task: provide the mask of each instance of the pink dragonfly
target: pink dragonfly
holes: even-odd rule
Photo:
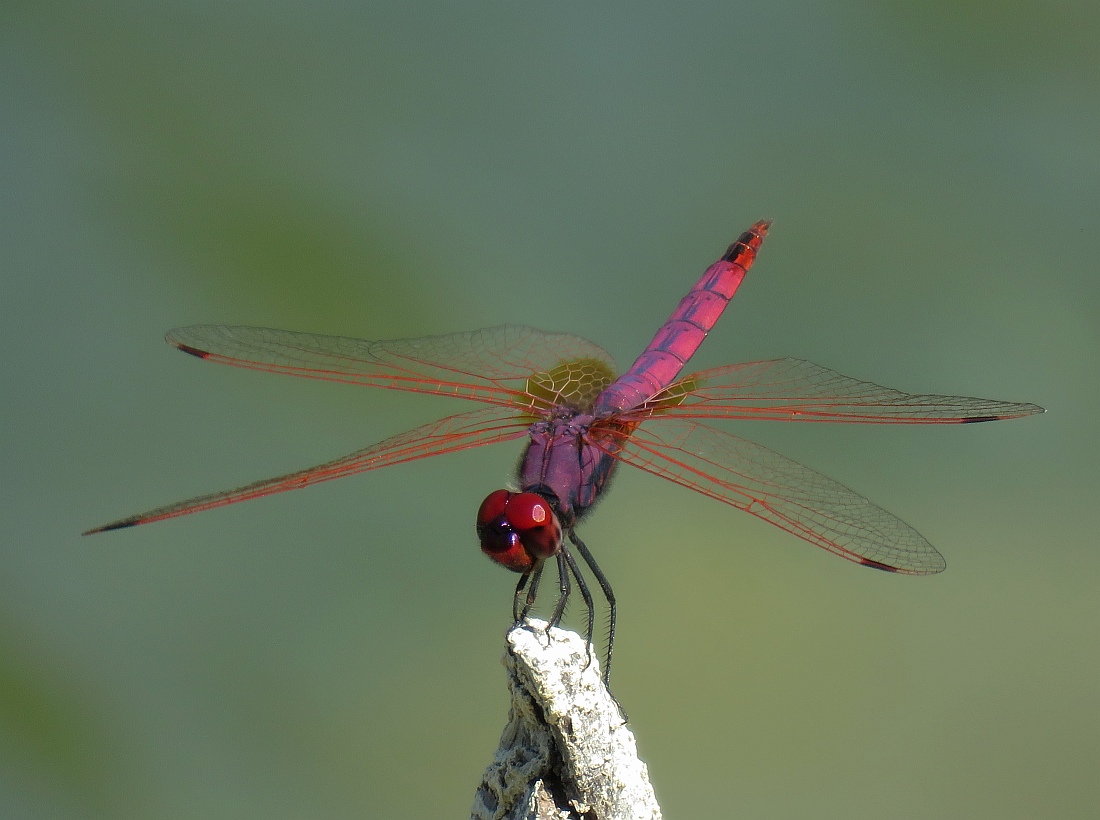
[[[533,607],[543,568],[555,558],[560,590],[549,623],[559,623],[574,579],[588,609],[588,639],[593,633],[593,600],[567,539],[591,570],[609,605],[610,623],[604,676],[609,677],[617,607],[610,583],[575,530],[578,522],[600,497],[619,462],[629,464],[743,510],[846,559],[879,570],[916,575],[939,573],[947,565],[936,549],[909,525],[842,485],[760,445],[699,423],[698,419],[758,419],[876,423],[946,423],[993,421],[1044,412],[1037,405],[952,396],[909,394],[851,378],[803,360],[788,358],[729,365],[678,377],[681,370],[714,325],[752,265],[770,223],[758,221],[708,268],[627,372],[616,379],[610,354],[586,339],[511,325],[449,335],[377,342],[251,327],[199,325],[169,331],[168,343],[199,358],[255,370],[468,399],[487,406],[435,421],[335,460],[300,471],[157,508],[89,530],[85,535],[176,517],[416,459],[519,438],[528,439],[515,490],[494,490],[482,503],[475,522],[482,549],[492,560],[521,575],[513,600],[513,617],[520,622]]]

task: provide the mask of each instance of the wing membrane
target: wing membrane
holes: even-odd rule
[[[477,446],[520,438],[526,434],[531,418],[516,410],[491,407],[449,417],[426,424],[330,462],[230,490],[203,495],[125,518],[87,531],[85,535],[158,521],[294,489],[423,457],[452,452]]]
[[[938,573],[947,566],[943,558],[927,540],[907,524],[845,486],[758,444],[688,420],[655,420],[636,429],[631,436],[614,438],[610,446],[604,441],[603,448],[622,461],[750,513],[801,538],[849,560],[881,569],[916,575]]]
[[[829,369],[801,359],[784,358],[724,366],[689,375],[646,403],[639,413],[682,418],[724,418],[878,423],[959,423],[987,421],[1025,416],[1045,412],[1038,405],[956,396],[911,394],[848,377]]]
[[[243,326],[197,325],[171,330],[165,338],[171,345],[201,358],[250,369],[332,381],[454,396],[507,406],[533,405],[525,390],[528,377],[549,370],[563,362],[586,359],[602,361],[611,369],[615,368],[609,353],[583,338],[516,325],[504,325],[471,332],[407,339],[376,341]]]

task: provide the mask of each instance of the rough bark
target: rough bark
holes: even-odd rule
[[[478,788],[472,812],[472,820],[658,820],[662,817],[643,762],[638,758],[635,741],[618,706],[600,679],[599,662],[588,654],[583,637],[560,628],[547,631],[545,622],[532,621],[515,627],[507,634],[507,650],[504,657],[512,700],[508,720],[499,747]]]

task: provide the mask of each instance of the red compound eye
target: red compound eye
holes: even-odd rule
[[[561,544],[561,528],[556,516],[549,504],[542,496],[532,493],[521,493],[510,496],[506,506],[505,517],[518,533],[524,546],[536,559],[544,559],[557,553]]]
[[[484,526],[489,524],[498,518],[504,515],[506,505],[511,494],[506,490],[502,489],[493,492],[487,496],[480,506],[477,516],[477,525],[479,529]]]
[[[558,553],[561,542],[561,527],[551,506],[543,497],[533,493],[512,493],[506,490],[496,490],[482,502],[477,515],[477,529],[482,551],[496,562],[516,572],[530,572],[539,561]]]
[[[506,518],[512,526],[521,531],[545,526],[552,517],[552,512],[547,502],[539,495],[532,493],[513,494],[508,500],[505,512]]]
[[[509,499],[514,495],[506,490],[498,490],[488,495],[479,508],[476,526],[482,551],[494,561],[511,570],[523,573],[528,572],[535,566],[536,560],[522,543],[519,534],[506,518],[505,512]]]

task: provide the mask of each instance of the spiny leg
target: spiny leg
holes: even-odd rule
[[[530,572],[525,575],[531,578],[524,604],[520,609],[516,618],[517,623],[526,619],[535,602],[544,567],[544,563],[539,561],[538,565]],[[517,586],[516,596],[514,600],[514,609],[518,602],[522,589],[523,580],[521,578],[521,584]]]
[[[592,640],[594,629],[594,619],[595,613],[593,600],[587,584],[582,575],[575,559],[563,544],[561,551],[576,581],[578,588],[586,606],[587,612],[586,649],[590,663],[593,655],[592,646]]]
[[[567,564],[564,550],[560,550],[557,555],[557,560],[559,580],[559,597],[548,623],[548,630],[559,625],[564,612],[571,589]]]
[[[531,578],[531,572],[522,574],[516,587],[513,602],[513,617],[515,623],[519,623],[522,619],[522,610],[520,602],[522,598],[526,585]]]
[[[572,530],[569,535],[570,541],[576,546],[585,562],[592,571],[608,603],[610,615],[609,620],[608,643],[605,666],[603,672],[604,683],[609,686],[609,681],[614,642],[617,613],[616,601],[611,585],[588,549]]]

